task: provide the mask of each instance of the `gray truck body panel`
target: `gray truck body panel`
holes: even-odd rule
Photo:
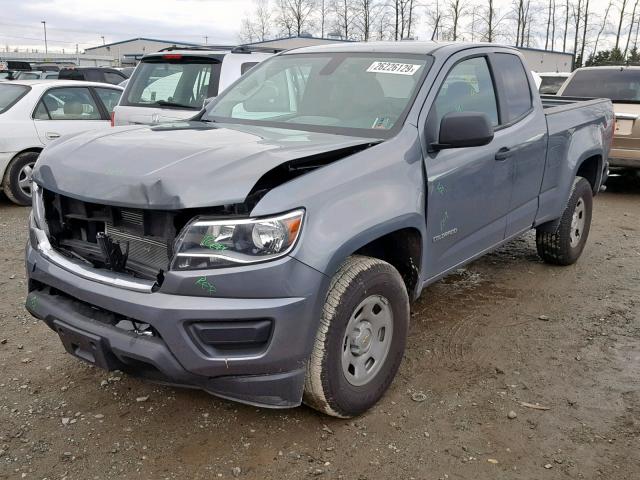
[[[518,122],[496,129],[493,141],[486,146],[432,151],[428,146],[434,139],[427,121],[429,109],[448,70],[459,61],[470,56],[506,52],[519,55],[516,50],[494,45],[403,43],[338,45],[295,50],[304,53],[331,51],[424,53],[433,57],[433,63],[398,134],[383,140],[304,131],[194,122],[158,127],[132,127],[105,134],[84,134],[59,142],[42,153],[33,179],[45,189],[90,202],[147,209],[180,209],[242,202],[262,176],[280,164],[343,151],[321,167],[272,187],[252,208],[249,216],[258,217],[305,208],[304,226],[295,248],[285,258],[254,265],[200,271],[167,271],[160,287],[151,293],[132,292],[84,279],[49,262],[37,250],[33,238],[26,254],[32,301],[27,303],[31,313],[55,329],[61,321],[64,328],[84,330],[109,343],[120,367],[159,380],[126,360],[132,357],[160,372],[164,382],[193,386],[242,402],[278,407],[298,405],[301,401],[305,362],[310,354],[331,277],[345,259],[383,236],[400,231],[420,238],[419,255],[412,262],[418,279],[409,295],[416,298],[425,285],[533,227],[558,220],[565,206],[573,180],[585,159],[599,159],[593,193],[597,192],[604,177],[613,119],[611,103],[602,99],[559,106],[544,106],[529,78],[534,108]],[[220,354],[200,345],[190,326],[195,322],[232,322],[265,317],[275,325],[265,351],[248,354]],[[74,300],[150,324],[159,332],[161,340],[129,338],[83,317],[81,308]],[[194,284],[203,275],[218,287],[214,299]],[[503,148],[513,149],[513,156],[498,161],[495,154]]]

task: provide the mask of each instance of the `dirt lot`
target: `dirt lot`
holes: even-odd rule
[[[158,387],[119,374],[100,371],[68,356],[54,334],[24,312],[25,280],[22,260],[28,209],[15,207],[0,198],[0,390],[0,478],[61,479],[141,478],[146,479],[202,479],[206,478],[295,479],[311,477],[357,479],[640,479],[640,184],[612,178],[609,190],[595,202],[594,223],[586,251],[577,265],[566,268],[551,268],[537,259],[532,235],[510,244],[427,289],[413,308],[409,347],[399,375],[388,393],[374,410],[352,422],[326,418],[305,407],[287,411],[269,411],[223,401],[199,392]],[[548,407],[548,411],[522,406],[521,401]]]

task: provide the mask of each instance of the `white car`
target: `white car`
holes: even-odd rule
[[[9,199],[20,205],[29,205],[31,201],[31,171],[40,153],[45,146],[62,136],[94,129],[110,127],[110,114],[121,96],[123,88],[113,85],[89,82],[58,80],[17,80],[0,83],[0,174],[1,188]]]
[[[202,47],[174,49],[145,55],[126,84],[125,92],[114,112],[114,125],[151,124],[188,119],[201,110],[206,100],[215,97],[252,67],[274,55],[274,49],[269,52],[244,47],[240,47],[230,50],[215,50]]]
[[[539,94],[546,94],[555,95],[560,89],[571,74],[570,72],[540,72],[539,75],[541,78],[541,85],[539,85]]]

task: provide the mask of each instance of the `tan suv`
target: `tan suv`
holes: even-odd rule
[[[604,97],[612,100],[616,117],[616,127],[612,146],[609,157],[610,168],[640,169],[640,67],[630,66],[605,66],[603,67],[586,67],[575,70],[556,95],[576,97]]]

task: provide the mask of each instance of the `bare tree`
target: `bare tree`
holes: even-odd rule
[[[581,21],[582,9],[582,0],[578,0],[573,6],[573,16],[575,24],[574,47],[574,54],[577,54],[578,50],[578,46],[580,26]]]
[[[580,67],[584,64],[585,59],[584,58],[584,54],[588,24],[589,12],[589,0],[586,0],[584,15],[583,30],[581,47],[580,54]]]
[[[323,38],[325,37],[325,28],[327,20],[329,9],[329,4],[328,0],[319,0],[318,5],[318,9],[320,28],[320,37]]]
[[[316,0],[279,0],[277,7],[278,13],[277,22],[281,28],[290,36],[294,34],[298,36],[311,26],[311,17],[316,7]]]
[[[255,8],[251,15],[246,15],[242,22],[240,37],[243,42],[248,43],[254,41],[265,41],[270,37],[272,18],[270,4],[269,0],[254,0]]]
[[[548,13],[546,31],[545,48],[543,49],[548,50],[549,42],[549,37],[551,32],[552,14],[553,5],[552,0],[549,0],[548,7]]]
[[[569,0],[565,0],[565,20],[564,24],[563,43],[563,52],[566,52],[566,45],[568,32],[569,20],[570,9]]]
[[[552,0],[552,27],[551,44],[551,48],[552,52],[554,50],[556,34],[556,0]]]
[[[340,34],[343,39],[347,40],[352,38],[353,36],[352,28],[355,20],[356,14],[353,3],[353,0],[333,0],[332,5],[332,9],[335,17],[336,25],[336,29]]]
[[[592,54],[594,56],[597,51],[597,50],[600,38],[607,25],[609,12],[612,6],[612,0],[610,0],[606,8],[600,29],[599,29],[596,37]]]
[[[624,52],[623,56],[626,58],[632,33],[636,19],[636,11],[638,4],[638,0],[635,1],[632,14],[627,38]]]
[[[364,41],[369,41],[373,22],[375,21],[375,14],[376,2],[373,0],[357,0],[357,8],[359,21],[358,25],[361,32],[361,36]]]
[[[449,33],[449,40],[455,41],[459,39],[459,32],[461,25],[461,21],[467,12],[467,4],[465,4],[463,0],[449,0],[447,7],[447,17],[450,22]]]
[[[487,0],[487,6],[481,8],[479,18],[481,25],[481,30],[482,34],[481,39],[482,41],[493,42],[497,40],[498,35],[503,35],[499,30],[500,26],[507,17],[507,14],[500,15],[500,11],[495,4],[495,0]]]
[[[428,7],[426,11],[427,23],[432,26],[431,34],[430,39],[433,41],[438,39],[440,35],[441,26],[442,20],[442,12],[440,6],[440,0],[435,0],[435,4]]]
[[[621,35],[622,27],[624,19],[626,6],[627,6],[628,0],[621,0],[619,8],[620,12],[620,14],[619,18],[616,38],[615,45],[615,50],[619,50],[620,37]]]

